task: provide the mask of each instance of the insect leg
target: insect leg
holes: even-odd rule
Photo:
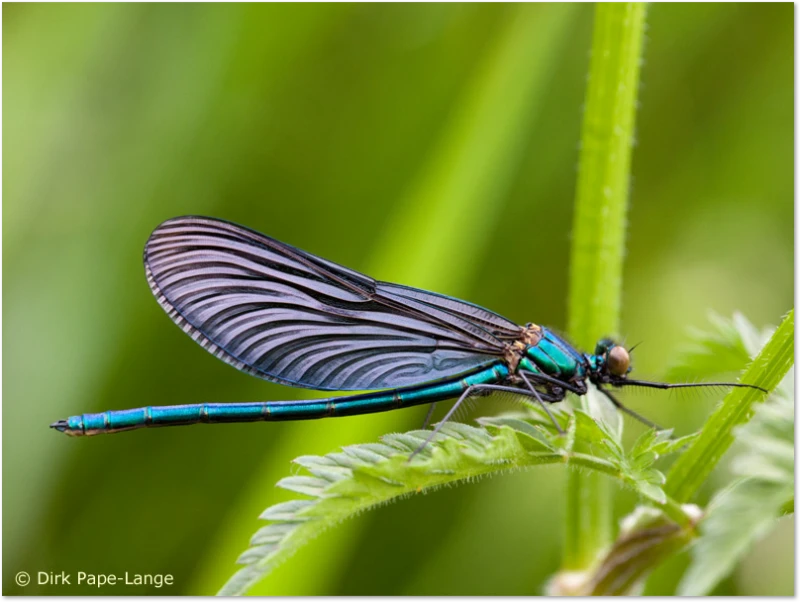
[[[664,430],[664,429],[641,415],[625,406],[610,392],[598,385],[597,389],[602,393],[619,409],[649,427],[658,430]]]
[[[429,444],[457,409],[475,388],[481,387],[478,385],[474,385],[466,389],[465,389],[457,401],[450,409],[445,416],[435,427],[427,438],[411,455],[408,460],[409,462]]]
[[[535,388],[524,372],[520,372],[521,377],[525,383],[529,390],[539,403],[543,410],[544,410],[555,426],[559,434],[563,435],[564,431],[555,419],[549,409],[545,404],[539,392]],[[561,392],[559,401],[563,399],[564,395],[563,388]]]
[[[562,381],[544,374],[539,374],[522,370],[519,374],[523,376],[527,376],[530,380],[543,384],[547,384],[563,388],[578,395],[582,395],[586,393],[586,389],[585,385],[582,381],[579,385]]]
[[[437,402],[432,402],[434,403],[429,404],[429,407],[422,425],[423,430],[427,429],[429,425],[435,409]]]
[[[542,398],[550,402],[556,402],[561,400],[564,396],[541,394],[534,389],[532,392],[526,389],[508,386],[485,384],[478,384],[467,388],[447,413],[441,421],[439,421],[429,436],[411,455],[408,461],[412,459],[428,445],[466,399],[477,391],[498,391],[511,393],[528,397],[534,397],[541,403],[543,403]],[[553,420],[559,432],[563,433],[559,425]]]

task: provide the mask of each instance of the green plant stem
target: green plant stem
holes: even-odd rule
[[[622,265],[624,254],[625,225],[639,73],[646,9],[643,3],[601,4],[596,7],[589,82],[583,126],[573,234],[569,305],[569,332],[578,345],[591,349],[598,338],[618,333],[621,298]],[[567,570],[587,569],[611,540],[611,493],[608,481],[599,474],[570,473],[568,480],[565,546],[563,568]]]
[[[756,389],[735,388],[728,395],[706,423],[700,435],[673,465],[669,473],[665,487],[666,494],[681,504],[689,501],[719,462],[734,440],[733,428],[747,422],[753,416],[754,404],[764,400],[764,394]],[[793,364],[794,358],[794,321],[792,309],[759,354],[744,373],[741,382],[756,385],[770,391],[778,385]]]
[[[660,506],[661,510],[677,524],[683,527],[687,527],[691,522],[690,518],[681,507],[681,505],[671,498],[667,497],[667,501]]]

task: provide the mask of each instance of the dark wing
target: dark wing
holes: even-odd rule
[[[171,219],[157,227],[145,246],[144,261],[148,282],[160,305],[185,332],[214,355],[241,370],[267,380],[310,388],[332,390],[358,390],[392,388],[445,378],[497,361],[504,349],[504,341],[518,336],[521,327],[478,306],[429,292],[388,283],[382,283],[238,225],[211,218],[189,216]]]

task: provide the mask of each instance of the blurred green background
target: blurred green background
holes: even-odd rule
[[[426,408],[308,423],[226,425],[154,430],[81,440],[51,432],[48,423],[72,414],[145,405],[299,398],[307,393],[259,381],[232,369],[205,352],[171,323],[149,293],[140,259],[145,240],[160,221],[181,214],[206,214],[235,221],[370,275],[463,297],[516,320],[564,328],[570,230],[592,22],[591,5],[314,5],[95,5],[5,4],[3,8],[3,374],[3,594],[98,594],[92,587],[15,586],[17,571],[172,574],[176,585],[162,589],[117,586],[98,593],[212,594],[231,576],[263,509],[289,496],[273,483],[295,471],[289,460],[420,426]],[[738,309],[758,325],[776,323],[793,302],[793,6],[789,4],[653,4],[649,9],[633,175],[622,328],[628,343],[645,342],[636,352],[637,376],[661,378],[690,326],[703,327],[710,309],[727,316]],[[253,590],[273,594],[536,594],[559,565],[564,475],[558,467],[496,478],[416,497],[364,515],[319,538]],[[791,518],[752,553],[718,593],[792,594],[793,540]],[[716,398],[653,393],[626,396],[633,407],[682,434],[700,425]],[[686,562],[685,555],[656,572],[647,592],[671,593]],[[632,508],[636,498],[620,490],[619,516]]]

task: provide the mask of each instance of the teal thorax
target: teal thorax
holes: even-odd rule
[[[630,371],[630,363],[627,351],[609,339],[603,339],[598,342],[593,354],[581,353],[561,337],[546,328],[530,324],[527,329],[529,343],[522,352],[516,371],[522,370],[535,374],[541,374],[567,383],[583,384],[587,380],[605,382],[611,377],[621,377]]]

